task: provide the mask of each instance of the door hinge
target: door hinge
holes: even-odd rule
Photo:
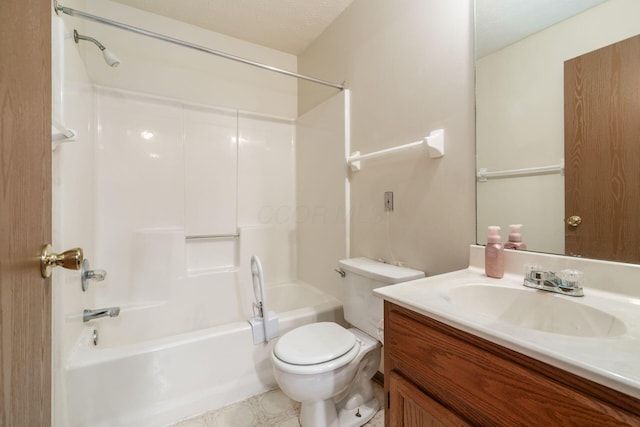
[[[387,409],[390,409],[390,392],[387,392]]]

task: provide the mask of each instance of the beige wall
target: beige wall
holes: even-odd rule
[[[405,0],[397,2],[382,0],[356,0],[298,59],[299,72],[334,81],[345,81],[351,92],[351,150],[366,153],[419,140],[435,129],[444,128],[446,133],[446,155],[440,159],[431,159],[424,153],[412,152],[364,163],[361,171],[350,173],[351,197],[351,256],[364,256],[399,262],[426,271],[429,275],[466,267],[468,259],[468,245],[475,240],[474,129],[473,22],[472,0],[439,1]],[[336,92],[300,81],[299,86],[299,112],[305,112]],[[395,211],[385,216],[382,194],[386,191],[394,191]]]
[[[564,106],[563,102],[564,80],[564,61],[640,33],[640,2],[636,0],[611,0],[477,61],[477,115],[478,167],[497,170],[543,166],[558,164],[564,156]],[[487,226],[493,224],[502,226],[502,238],[506,240],[509,223],[523,223],[523,237],[530,249],[555,253],[564,253],[564,178],[558,174],[534,177],[498,179],[478,184],[478,243],[486,242]]]

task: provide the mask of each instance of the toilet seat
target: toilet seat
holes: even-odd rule
[[[320,322],[306,325],[297,328],[287,333],[280,338],[276,344],[274,350],[275,355],[281,360],[287,363],[298,365],[313,365],[327,362],[337,358],[345,354],[352,349],[356,341],[355,335],[338,324],[330,322]]]
[[[354,359],[360,350],[360,340],[351,332],[336,323],[328,322],[320,322],[299,327],[287,333],[280,338],[274,347],[272,359],[279,368],[286,372],[301,374],[314,374],[331,371],[340,368]]]

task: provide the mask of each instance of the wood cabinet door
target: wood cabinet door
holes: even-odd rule
[[[580,217],[581,223],[576,226],[565,224],[565,252],[570,255],[634,263],[640,263],[640,223],[637,219],[640,205],[640,77],[640,36],[635,36],[565,62],[565,201],[565,220],[573,216]]]
[[[390,426],[395,427],[435,427],[468,426],[468,424],[454,413],[450,411],[429,397],[411,383],[395,372],[391,372],[389,380]]]

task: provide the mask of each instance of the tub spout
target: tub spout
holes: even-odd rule
[[[94,310],[85,309],[83,312],[83,322],[86,322],[95,319],[103,317],[116,317],[119,315],[120,309],[119,307],[109,307],[111,308],[92,309]]]

